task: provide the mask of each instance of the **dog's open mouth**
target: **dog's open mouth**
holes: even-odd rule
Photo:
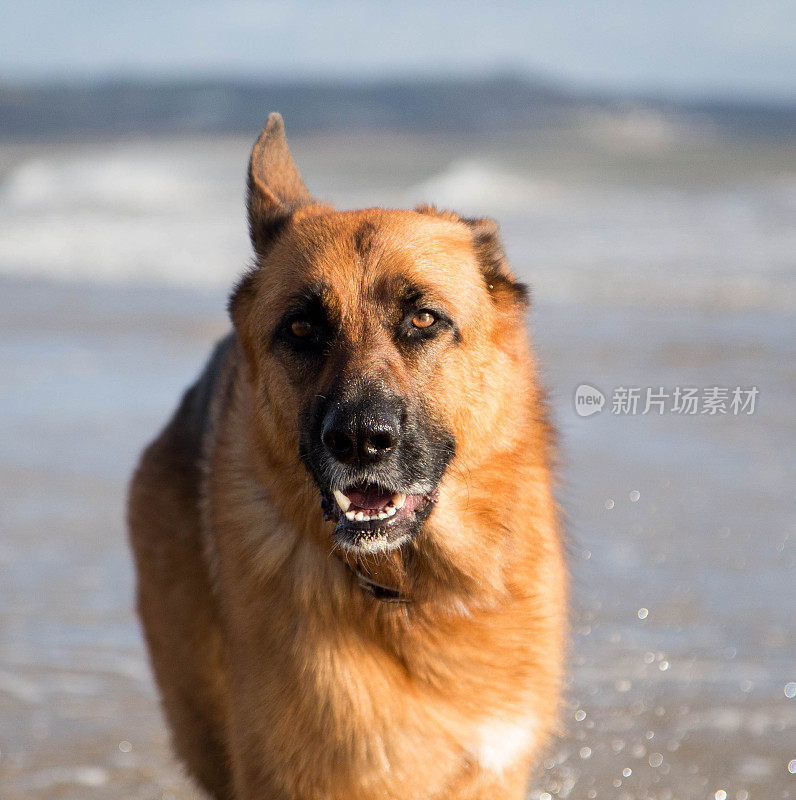
[[[346,548],[373,552],[396,548],[411,537],[418,516],[425,517],[431,503],[437,502],[437,491],[413,494],[385,489],[374,484],[360,484],[348,487],[344,490],[334,489],[330,498],[324,498],[324,507],[327,517],[338,521],[334,536]]]

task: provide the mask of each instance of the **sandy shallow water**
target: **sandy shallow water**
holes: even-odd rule
[[[347,207],[373,203],[405,206],[421,199],[500,219],[515,270],[535,291],[531,320],[562,444],[559,497],[566,514],[573,585],[573,635],[563,734],[535,770],[530,800],[785,800],[796,797],[796,549],[794,541],[796,277],[796,151],[776,143],[731,141],[657,120],[585,121],[578,130],[538,132],[521,140],[388,136],[292,139],[312,190]],[[102,142],[0,148],[0,795],[3,800],[184,800],[196,796],[172,759],[133,609],[133,579],[123,520],[125,485],[140,450],[166,420],[180,393],[199,371],[215,338],[226,332],[225,293],[248,259],[241,193],[249,140],[219,139]],[[612,414],[611,399],[617,387],[676,388],[759,387],[754,415]],[[581,383],[600,389],[608,399],[600,414],[577,416],[572,399]]]
[[[786,697],[786,685],[794,679],[794,562],[792,484],[794,454],[784,440],[791,424],[793,319],[776,314],[683,312],[542,305],[531,316],[563,442],[561,499],[569,520],[575,615],[564,734],[539,766],[531,798],[718,798],[774,800],[792,797],[795,779],[787,765],[795,757],[796,700]],[[0,447],[3,536],[0,542],[0,784],[3,798],[186,798],[195,796],[171,758],[132,605],[132,575],[123,524],[124,486],[140,445],[157,430],[182,387],[194,377],[214,338],[226,328],[221,293],[174,290],[116,289],[5,280],[0,290],[3,348],[0,404],[5,432]],[[759,406],[751,417],[616,416],[607,412],[581,419],[572,410],[573,389],[585,381],[607,390],[619,385],[760,385]]]

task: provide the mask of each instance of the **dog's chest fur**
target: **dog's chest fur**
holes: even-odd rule
[[[441,789],[466,773],[477,775],[500,775],[525,758],[535,741],[535,717],[519,697],[506,694],[497,702],[499,692],[486,686],[478,698],[466,663],[440,665],[447,685],[443,686],[439,675],[428,675],[429,663],[423,665],[424,676],[373,641],[364,640],[354,626],[337,625],[332,634],[324,617],[300,618],[290,633],[274,632],[274,603],[263,604],[262,612],[240,593],[240,611],[256,617],[233,650],[237,665],[236,710],[238,730],[248,731],[247,750],[251,751],[250,763],[263,765],[271,781],[296,797],[344,796],[354,798],[425,797],[430,786]]]
[[[493,637],[489,624],[452,610],[447,624],[430,637],[422,613],[412,606],[383,603],[363,591],[339,560],[324,554],[309,537],[297,535],[294,524],[264,491],[242,437],[217,438],[211,429],[205,440],[205,526],[223,626],[229,631],[233,728],[245,732],[241,748],[260,771],[248,780],[280,788],[289,796],[371,798],[424,796],[430,785],[443,788],[468,773],[474,781],[502,773],[524,760],[535,743],[537,722],[531,696],[523,698],[515,683],[494,669],[484,672],[484,652],[498,653],[495,663],[507,664],[506,673],[517,672],[502,643]],[[218,431],[245,427],[234,392],[222,387],[209,419],[224,420]]]

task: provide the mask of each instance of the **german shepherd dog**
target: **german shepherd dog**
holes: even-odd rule
[[[202,787],[215,799],[262,800],[518,800],[524,796],[531,767],[555,727],[566,622],[566,583],[556,506],[551,491],[552,438],[524,324],[526,293],[506,264],[495,223],[435,209],[337,211],[311,197],[287,148],[281,116],[273,113],[252,152],[248,180],[248,215],[255,260],[228,302],[233,325],[161,434],[144,452],[129,491],[129,523],[138,576],[138,608],[176,752]]]

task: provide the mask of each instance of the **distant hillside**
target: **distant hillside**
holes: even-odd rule
[[[250,133],[261,126],[265,112],[278,108],[289,121],[291,131],[331,129],[413,129],[425,132],[474,132],[498,129],[508,131],[565,123],[584,110],[608,111],[638,107],[666,113],[693,115],[739,134],[786,136],[796,128],[796,108],[732,103],[668,103],[662,101],[608,97],[569,90],[549,82],[497,76],[481,79],[394,80],[372,83],[333,81],[312,83],[260,82],[239,80],[143,81],[115,81],[34,85],[0,85],[0,139],[77,138],[114,135],[185,133]]]

